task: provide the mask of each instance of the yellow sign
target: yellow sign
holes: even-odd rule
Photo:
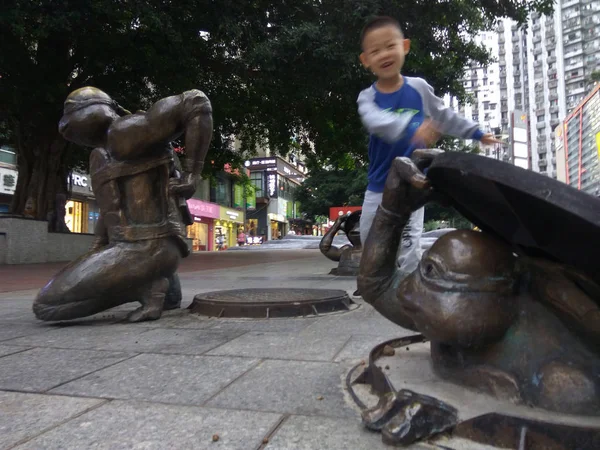
[[[238,211],[232,208],[227,208],[220,205],[220,220],[224,221],[228,221],[238,223],[244,223],[245,219],[243,211]]]
[[[599,131],[596,135],[597,152],[600,160],[600,133]]]

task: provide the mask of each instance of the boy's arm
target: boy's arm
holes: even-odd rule
[[[435,95],[433,87],[428,84],[425,80],[419,79],[413,79],[413,86],[418,90],[422,97],[423,101],[423,106],[425,115],[430,117],[439,125],[439,131],[443,134],[452,136],[457,138],[481,140],[484,134],[480,129],[477,123],[462,116],[451,108],[444,105],[443,100]]]
[[[375,102],[375,91],[372,86],[360,92],[357,101],[359,114],[362,122],[368,132],[380,138],[389,143],[397,142],[402,136],[410,122],[414,114],[410,112],[399,114],[381,109]]]

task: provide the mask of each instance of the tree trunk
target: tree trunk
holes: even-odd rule
[[[44,138],[30,140],[20,139],[20,134],[17,135],[18,161],[18,179],[14,197],[11,206],[11,213],[39,220],[49,220],[49,231],[56,231],[59,227],[60,221],[64,222],[64,217],[55,217],[57,195],[61,194],[66,195],[67,189],[67,169],[64,163],[65,155],[68,145],[66,141],[56,132],[47,134]],[[32,129],[29,133],[36,133]],[[51,220],[53,216],[56,220]]]

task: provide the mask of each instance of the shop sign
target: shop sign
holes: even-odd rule
[[[277,159],[277,169],[279,173],[288,178],[293,179],[303,179],[304,175],[295,168],[284,161]]]
[[[91,183],[91,179],[89,175],[76,172],[74,172],[68,177],[67,181],[68,185],[72,188],[72,192],[78,194],[88,197],[93,196],[93,192]]]
[[[269,220],[279,222],[286,222],[286,218],[281,214],[277,214],[269,213],[268,216]]]
[[[237,184],[234,184],[234,208],[238,209],[242,209],[243,207],[243,187],[239,184],[235,183]]]
[[[238,223],[244,223],[244,215],[242,212],[220,206],[220,212],[219,219],[226,221],[230,221]]]
[[[286,216],[288,219],[293,218],[293,202],[289,201],[286,205]]]
[[[360,206],[345,206],[341,207],[331,207],[330,210],[329,217],[330,221],[335,221],[339,217],[346,214],[357,211],[359,211],[363,208]]]
[[[13,195],[16,188],[18,175],[18,171],[13,169],[8,168],[0,167],[0,193],[4,194]]]
[[[265,172],[266,174],[266,183],[268,196],[271,198],[275,198],[278,197],[277,186],[277,174],[272,172]]]
[[[216,204],[202,201],[197,199],[188,199],[187,202],[190,213],[194,216],[210,218],[216,219],[220,218],[220,206]]]
[[[249,210],[255,210],[256,208],[256,195],[255,190],[256,192],[255,186],[251,185],[248,190],[246,200],[246,209]]]
[[[277,167],[277,159],[270,157],[266,157],[262,158],[255,158],[248,160],[244,163],[245,167],[251,170],[259,170],[264,169],[268,167]]]

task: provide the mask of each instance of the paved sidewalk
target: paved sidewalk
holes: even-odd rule
[[[352,312],[309,318],[256,320],[209,319],[189,314],[184,310],[167,313],[159,322],[131,324],[120,323],[133,304],[85,320],[51,325],[34,320],[30,306],[37,290],[59,266],[0,268],[0,286],[9,292],[0,293],[0,449],[295,449],[384,449],[380,435],[367,432],[361,425],[359,415],[344,390],[343,380],[350,368],[368,355],[369,350],[381,341],[408,333],[377,314],[370,306],[363,304]],[[343,289],[350,294],[356,289],[356,279],[326,275],[334,265],[315,250],[281,251],[266,252],[238,252],[196,255],[183,264],[181,276],[186,307],[196,293],[215,290],[256,287],[301,287]]]
[[[315,251],[281,250],[274,251],[232,252],[234,251],[195,253],[182,260],[179,270],[180,273],[184,273],[214,269],[219,269],[239,267],[251,265],[285,261],[310,257],[314,257]],[[0,265],[0,292],[9,292],[32,289],[38,289],[44,286],[55,273],[68,264],[67,262],[56,263],[13,265]]]

